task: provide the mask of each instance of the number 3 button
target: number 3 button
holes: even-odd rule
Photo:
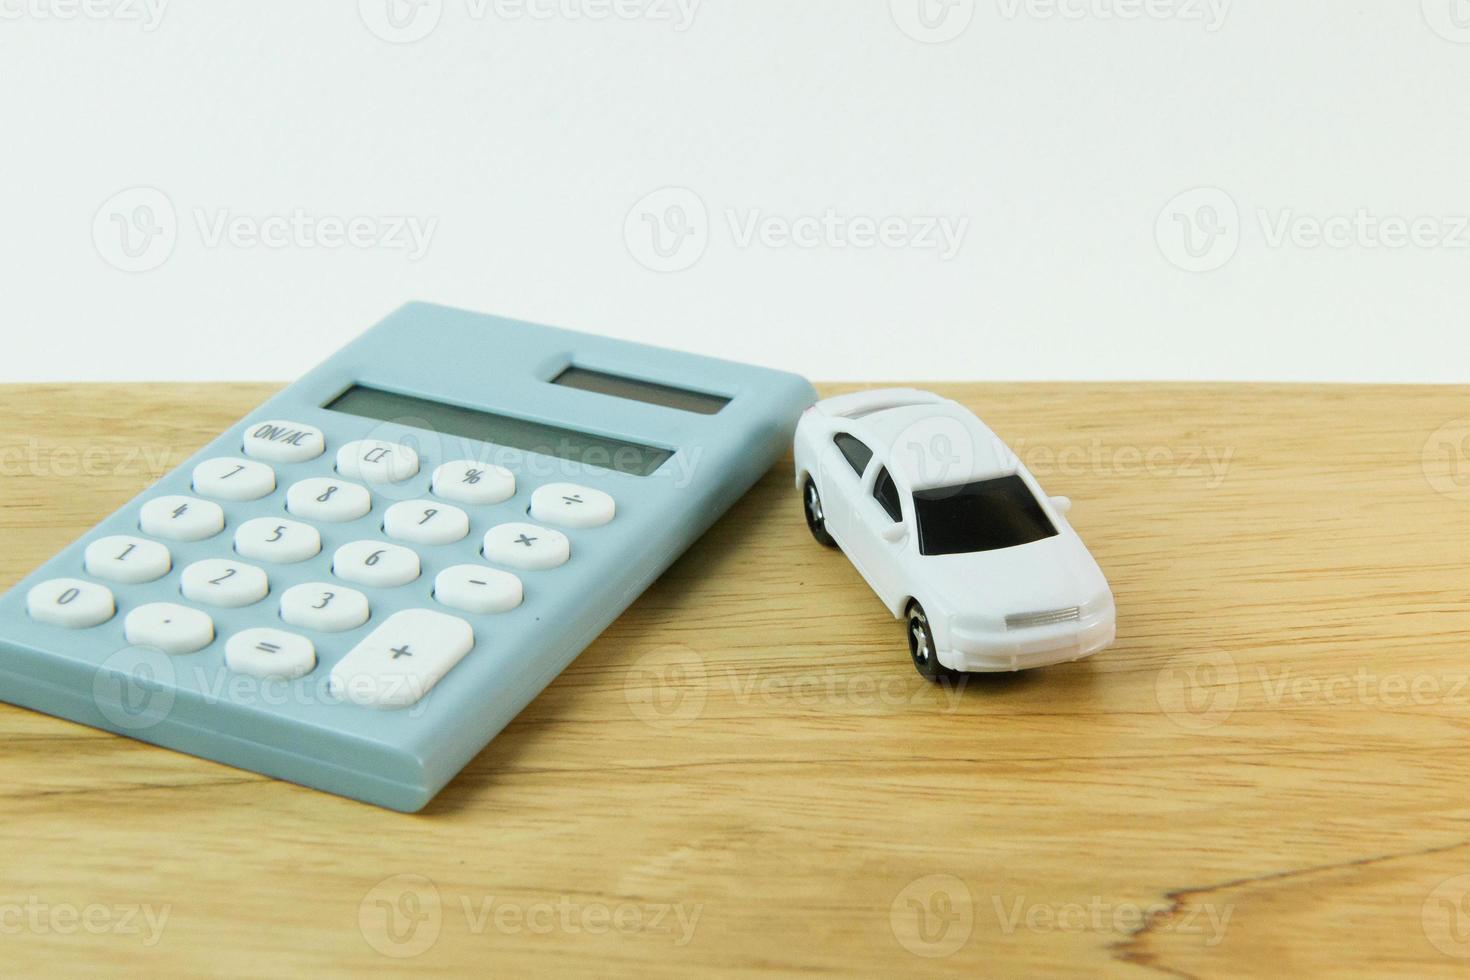
[[[282,594],[280,606],[281,617],[285,622],[298,628],[318,630],[324,632],[341,632],[357,628],[368,620],[371,611],[367,599],[361,592],[322,582],[311,582],[292,587]]]
[[[344,545],[336,551],[333,561],[333,574],[345,580],[376,587],[395,587],[408,584],[420,576],[420,560],[416,553],[406,547],[368,540],[363,540]]]

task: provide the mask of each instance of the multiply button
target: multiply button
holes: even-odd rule
[[[568,539],[558,531],[527,523],[506,523],[492,528],[484,535],[483,552],[485,557],[493,562],[527,570],[544,570],[562,565],[569,559],[570,547]]]
[[[361,440],[345,444],[337,454],[337,472],[351,479],[360,479],[370,483],[397,483],[414,477],[419,471],[419,456],[410,446],[379,440]]]
[[[608,523],[615,517],[616,509],[614,498],[604,492],[570,483],[551,483],[538,488],[531,497],[530,515],[536,520],[565,527],[580,528],[597,527]]]
[[[248,428],[243,441],[243,452],[249,457],[269,462],[284,463],[301,462],[316,458],[324,452],[325,442],[322,431],[312,426],[289,421],[274,420],[258,423]]]

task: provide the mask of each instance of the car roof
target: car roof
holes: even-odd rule
[[[837,423],[867,444],[882,457],[892,473],[914,491],[965,484],[1015,474],[1020,466],[1017,457],[984,423],[960,404],[948,400],[932,403],[889,408]]]

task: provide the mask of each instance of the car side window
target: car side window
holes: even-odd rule
[[[873,495],[895,524],[902,520],[902,512],[898,489],[885,466],[878,474],[875,480]]]
[[[872,451],[861,441],[847,433],[838,433],[832,439],[855,472],[860,476],[864,473],[867,466],[873,455]]]

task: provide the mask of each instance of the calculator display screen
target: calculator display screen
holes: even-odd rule
[[[595,466],[637,476],[649,476],[673,455],[673,451],[469,408],[402,395],[359,385],[352,387],[324,407],[329,410],[446,434]]]
[[[570,366],[551,382],[555,384],[699,414],[710,415],[718,413],[731,399],[725,397],[687,390],[657,383]]]

